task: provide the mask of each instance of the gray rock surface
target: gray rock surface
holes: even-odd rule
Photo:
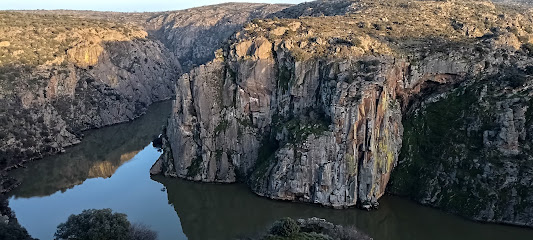
[[[198,181],[235,182],[239,177],[247,179],[255,193],[277,199],[307,201],[335,207],[355,206],[358,202],[363,206],[369,208],[377,205],[377,199],[382,195],[398,154],[402,136],[400,105],[396,100],[397,71],[403,71],[394,64],[386,64],[393,59],[362,59],[366,61],[377,61],[376,72],[373,79],[367,82],[346,82],[343,70],[359,64],[361,59],[295,62],[287,58],[288,50],[280,46],[272,48],[272,44],[263,38],[252,42],[244,41],[234,44],[227,53],[225,62],[219,59],[195,69],[178,80],[176,90],[177,95],[167,132],[173,155],[173,163],[176,176]]]

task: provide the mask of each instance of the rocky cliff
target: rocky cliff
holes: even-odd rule
[[[421,202],[456,212],[468,208],[463,214],[475,219],[533,226],[523,219],[531,219],[532,209],[526,189],[531,190],[531,173],[526,162],[530,162],[528,112],[531,78],[531,10],[519,10],[486,2],[334,1],[309,3],[285,9],[285,17],[254,21],[233,36],[217,54],[217,59],[182,76],[176,83],[176,98],[166,134],[167,150],[153,171],[197,181],[216,182],[246,181],[257,194],[276,199],[304,201],[335,207],[360,206],[364,208],[377,207],[379,198],[385,193],[392,172],[394,182],[391,192],[407,195]],[[487,214],[487,206],[508,206]],[[340,10],[330,11],[331,4],[344,6]],[[478,195],[464,198],[473,188]],[[293,13],[308,16],[294,19]],[[481,196],[489,202],[474,201]],[[509,207],[509,197],[516,203]]]
[[[479,81],[467,83],[443,93],[422,100],[416,108],[409,109],[404,116],[404,142],[398,164],[389,191],[396,194],[409,196],[424,204],[440,208],[481,221],[497,222],[527,226],[533,226],[533,197],[531,193],[533,186],[532,124],[531,120],[532,94],[531,90],[533,67],[525,65],[518,64],[510,68],[502,68],[498,73],[482,77]],[[521,59],[524,63],[531,64],[530,59]]]
[[[154,102],[170,98],[174,95],[173,82],[181,71],[179,64],[172,54],[160,42],[146,38],[148,33],[136,27],[94,20],[84,21],[75,18],[13,13],[2,13],[1,30],[5,39],[9,39],[2,48],[1,69],[2,73],[0,105],[2,109],[0,117],[1,126],[0,151],[1,169],[18,164],[22,160],[31,160],[51,153],[63,151],[65,147],[79,142],[82,130],[128,121],[144,113],[147,106]]]

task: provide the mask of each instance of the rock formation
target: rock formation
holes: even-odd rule
[[[405,115],[403,123],[405,128],[400,160],[394,174],[390,192],[401,195],[407,195],[424,204],[446,209],[460,215],[483,221],[533,226],[533,197],[531,193],[533,186],[532,125],[531,121],[532,93],[530,89],[533,71],[532,66],[522,66],[517,70],[515,65],[509,69],[501,69],[497,74],[485,76],[481,80],[460,86],[445,93],[421,100],[418,106],[409,110]],[[527,62],[531,64],[530,60],[521,59]]]
[[[376,207],[392,175],[394,182],[391,192],[407,195],[420,202],[447,209],[480,220],[533,226],[531,196],[525,189],[532,190],[530,169],[528,112],[531,78],[531,16],[515,9],[486,2],[425,1],[415,2],[334,1],[308,3],[286,9],[274,15],[280,18],[253,21],[235,34],[221,50],[217,51],[216,59],[183,75],[176,83],[176,100],[166,133],[166,151],[157,164],[165,175],[207,182],[223,182],[246,181],[257,194],[276,199],[310,202],[338,208],[358,205],[364,208]],[[489,212],[491,206],[500,206],[496,212]],[[294,14],[313,17],[295,18]],[[331,11],[330,6],[344,6]],[[488,201],[477,201],[481,196]]]
[[[0,14],[2,38],[8,40],[0,42],[0,124],[0,171],[18,166],[21,162],[35,159],[62,151],[66,147],[80,142],[84,130],[129,121],[143,114],[151,103],[174,97],[174,82],[182,72],[182,64],[178,61],[183,59],[185,71],[194,64],[201,64],[213,58],[215,49],[238,28],[251,19],[262,17],[287,7],[282,5],[258,4],[225,4],[181,11],[158,13],[106,13],[86,11],[35,11],[7,12]]]

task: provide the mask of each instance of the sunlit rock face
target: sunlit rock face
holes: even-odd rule
[[[409,196],[422,203],[460,213],[474,219],[531,226],[532,205],[530,199],[531,182],[528,114],[532,68],[526,28],[533,23],[531,18],[490,3],[427,2],[382,4],[359,1],[343,8],[349,13],[361,13],[347,16],[342,13],[325,11],[329,17],[261,20],[252,22],[235,34],[217,54],[217,59],[194,69],[177,80],[173,111],[166,133],[168,147],[158,165],[165,175],[207,182],[225,182],[246,181],[257,194],[276,199],[310,202],[339,208],[357,205],[366,208],[376,207],[391,178],[393,182],[390,192]],[[491,10],[485,16],[503,27],[512,23],[521,26],[503,31],[487,28],[472,28],[479,23],[467,17],[466,8]],[[406,14],[397,16],[397,12],[421,11],[426,27],[418,20],[403,26],[395,22],[405,21]],[[389,23],[383,26],[367,23],[378,17]],[[296,14],[303,5],[282,11]],[[498,13],[508,14],[498,19]],[[447,14],[438,14],[435,9]]]
[[[177,97],[167,131],[174,161],[167,163],[173,165],[177,176],[199,181],[234,182],[240,177],[246,179],[257,194],[277,199],[307,201],[335,207],[345,207],[360,204],[367,208],[377,206],[377,199],[383,195],[400,150],[402,137],[401,110],[397,95],[403,87],[402,83],[408,64],[389,58],[363,57],[349,60],[341,59],[311,60],[294,62],[287,48],[264,48],[265,40],[261,39],[257,42],[238,42],[228,53],[226,62],[219,60],[198,68],[178,80],[176,91]],[[366,67],[370,69],[363,82],[345,70]]]

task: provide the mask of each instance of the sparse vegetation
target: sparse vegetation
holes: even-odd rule
[[[127,35],[131,30],[124,25],[118,24],[111,22],[88,19],[81,19],[73,17],[43,14],[30,14],[11,12],[2,12],[0,15],[0,30],[3,41],[9,42],[9,46],[0,48],[1,53],[0,58],[0,64],[4,65],[8,63],[19,63],[33,65],[40,65],[64,55],[66,50],[78,41],[81,37],[77,31],[84,29],[93,28],[97,31],[101,31],[109,29],[115,29],[119,33]]]
[[[83,19],[65,15],[39,14],[12,12],[0,12],[0,86],[4,89],[9,89],[26,82],[16,80],[24,77],[35,81],[26,81],[32,85],[42,83],[45,78],[28,77],[32,69],[38,66],[46,65],[60,68],[64,67],[67,60],[67,51],[76,45],[85,42],[92,44],[97,44],[90,39],[102,34],[104,41],[106,38],[119,37],[125,39],[138,37],[140,29],[134,26],[116,23],[111,21],[107,21],[94,19]]]
[[[341,58],[351,56],[389,54],[400,55],[407,51],[415,52],[422,46],[430,44],[435,40],[453,42],[446,47],[460,48],[457,43],[476,41],[486,34],[492,34],[496,28],[500,33],[507,32],[514,34],[522,43],[528,43],[533,27],[533,17],[523,12],[519,8],[479,1],[408,1],[402,0],[380,1],[360,0],[362,1],[312,2],[285,11],[290,16],[297,13],[304,15],[297,19],[287,18],[276,18],[253,21],[244,32],[247,37],[255,37],[264,36],[272,41],[283,40],[290,40],[296,46],[290,50],[298,61],[310,58],[318,58],[326,56],[335,56]],[[289,29],[283,34],[273,34],[284,29]],[[412,48],[413,44],[420,44],[420,47]],[[517,26],[513,19],[520,19]]]

